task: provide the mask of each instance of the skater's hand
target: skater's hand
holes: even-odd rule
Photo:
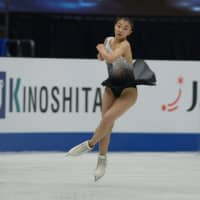
[[[100,53],[98,54],[97,55],[98,60],[103,61],[104,59],[101,55]]]
[[[100,51],[104,50],[104,44],[101,44],[101,43],[96,46],[96,47],[99,52],[102,52]]]

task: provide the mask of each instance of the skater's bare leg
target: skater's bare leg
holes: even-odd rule
[[[109,106],[107,108],[107,112],[106,110],[104,114],[102,114],[102,118],[99,125],[96,130],[92,138],[88,141],[86,141],[74,147],[68,151],[67,155],[76,156],[91,151],[92,149],[96,144],[98,142],[106,136],[110,134],[112,125],[114,124],[115,120],[119,117],[125,112],[135,103],[137,96],[137,89],[135,88],[125,88],[120,97],[116,98],[114,96],[109,98],[108,97],[108,102],[110,102]],[[104,153],[108,147],[109,143],[108,137],[104,142],[108,142],[102,144],[106,145],[104,147]],[[108,95],[110,91],[111,90],[108,90]]]
[[[104,91],[102,105],[102,119],[104,115],[107,111],[108,111],[114,102],[116,98],[116,96],[115,98],[111,90],[111,89],[106,87]],[[106,136],[102,138],[99,142],[99,155],[106,155],[110,141],[110,134],[112,130],[113,124],[105,135]]]
[[[94,146],[98,142],[106,135],[107,135],[110,129],[110,128],[117,118],[118,118],[128,110],[135,102],[137,98],[137,90],[138,89],[130,87],[132,88],[127,88],[122,92],[121,96],[116,99],[113,103],[111,107],[106,111],[102,117],[102,118],[99,125],[96,130],[93,136],[89,141],[89,146]]]
[[[106,155],[107,153],[110,142],[110,135],[111,129],[108,134],[103,137],[99,142],[99,155]]]
[[[113,125],[115,120],[119,117],[126,111],[134,104],[137,97],[137,90],[133,88],[133,90],[125,90],[120,97],[115,100],[111,106],[107,110],[102,117],[100,124],[91,140],[91,141],[96,139],[96,142],[100,141],[99,142],[99,155],[97,159],[97,164],[94,175],[94,181],[97,181],[105,175],[107,163],[107,155],[108,148],[110,141],[110,133],[112,130]]]
[[[78,145],[77,145],[68,151],[67,155],[76,156],[78,156],[87,152],[91,151],[93,146],[90,145],[88,141],[84,141],[84,142]],[[102,117],[106,111],[110,108],[116,98],[114,97],[110,88],[105,88],[103,96],[102,111]],[[103,148],[107,149],[108,143],[109,142],[107,138],[103,143],[102,143],[104,147]],[[109,132],[110,134],[110,131]]]
[[[109,110],[116,99],[116,98],[113,94],[110,88],[106,87],[104,91],[102,105],[102,119],[104,115],[108,110]],[[112,130],[113,124],[107,131],[105,134],[105,138],[104,136],[99,142],[99,154],[101,155],[105,155],[107,151],[110,141],[110,134]]]

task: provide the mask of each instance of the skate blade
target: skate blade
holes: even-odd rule
[[[70,156],[75,157],[80,155],[81,154],[77,154],[70,152],[69,152],[65,154],[65,157],[69,157]]]
[[[101,176],[94,176],[94,182],[96,182],[101,178],[103,177]]]
[[[81,155],[81,153],[77,153],[74,149],[70,149],[66,154],[66,156],[77,156]]]
[[[67,152],[66,153],[65,155],[66,157],[71,156],[76,156],[80,155],[76,153],[71,150]]]

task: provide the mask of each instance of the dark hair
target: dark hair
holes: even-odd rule
[[[115,24],[120,20],[122,20],[127,21],[130,25],[133,30],[134,26],[134,25],[132,21],[129,17],[117,17],[115,20]]]

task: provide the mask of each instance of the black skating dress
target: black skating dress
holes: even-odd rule
[[[150,68],[144,61],[145,60],[136,60],[133,64],[129,64],[124,57],[120,57],[115,61],[111,64],[112,63],[106,63],[107,65],[108,74],[108,78],[102,82],[102,85],[111,88],[112,91],[115,97],[119,97],[124,89],[130,87],[135,87],[138,85],[155,85],[156,83],[156,78],[155,74]],[[110,47],[110,41],[114,38],[112,37],[108,37],[105,46],[106,50],[110,53],[114,50]]]

